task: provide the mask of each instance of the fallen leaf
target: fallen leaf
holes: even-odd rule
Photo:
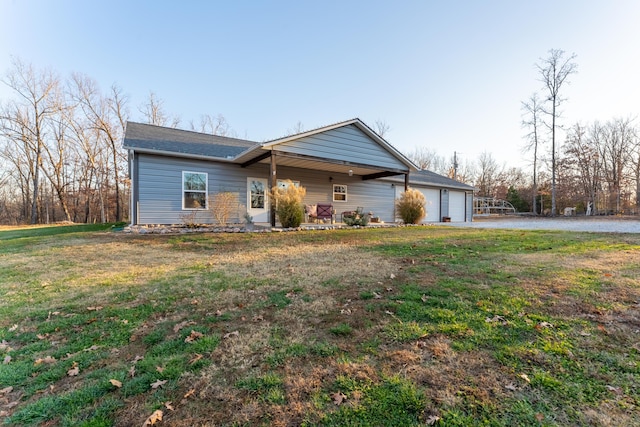
[[[262,315],[258,315],[254,316],[252,320],[255,322],[259,322],[264,321],[264,319]]]
[[[156,410],[149,416],[143,425],[144,426],[142,427],[155,425],[158,421],[162,421],[163,413],[164,412],[160,410]]]
[[[393,317],[394,313],[388,310],[387,311],[386,309],[385,314],[392,315]]]
[[[144,357],[142,356],[136,355],[133,361],[133,363],[137,363],[139,361],[144,359]]]
[[[0,417],[5,417],[9,415],[9,412],[4,410],[0,410]]]
[[[194,395],[195,393],[195,389],[192,389],[188,391],[183,397],[183,399],[186,399]]]
[[[7,409],[10,409],[14,407],[19,405],[20,402],[18,401],[13,401],[15,402],[11,402],[3,406]]]
[[[535,415],[535,419],[536,418],[538,422],[542,422],[544,419],[545,418],[543,414],[542,413],[538,413]]]
[[[173,329],[174,333],[176,333],[180,331],[182,329],[187,326],[194,325],[197,323],[193,321],[184,321],[175,325]]]
[[[18,326],[19,325],[15,324],[8,329],[9,332],[13,332],[13,331],[17,330]]]
[[[10,393],[13,391],[13,387],[11,386],[9,386],[2,389],[0,389],[0,396],[3,395]]]
[[[439,416],[432,415],[427,418],[426,423],[428,425],[433,425],[441,419]]]
[[[191,304],[194,305],[198,305],[199,303],[200,302],[196,299],[195,299],[191,301]]]
[[[552,328],[554,327],[553,324],[552,324],[548,322],[544,321],[539,323],[534,327],[537,329],[543,329]]]
[[[520,378],[521,378],[527,382],[528,383],[530,383],[530,381],[529,377],[525,374],[520,374]]]
[[[392,292],[393,290],[393,288],[389,287],[387,287],[386,290],[388,292]]]
[[[337,392],[330,395],[335,405],[340,406],[347,398],[348,397],[341,392]]]
[[[235,337],[239,336],[239,332],[237,330],[228,333],[224,335],[223,336],[224,339],[227,339],[235,336]]]
[[[8,342],[3,339],[0,343],[0,351],[9,351],[10,347],[9,348]]]
[[[11,362],[12,358],[10,355],[6,355],[3,361],[3,363],[4,365],[9,364]]]
[[[83,350],[86,352],[88,352],[98,350],[100,347],[97,345],[93,345],[90,347]]]
[[[189,362],[189,364],[193,364],[197,362],[203,358],[203,355],[201,354],[196,354]]]
[[[115,379],[111,379],[109,380],[112,385],[118,388],[121,388],[123,383]]]
[[[223,315],[223,312],[221,310],[217,310],[215,313],[216,316],[219,317]]]
[[[167,380],[156,380],[155,382],[150,385],[152,389],[157,389],[167,383]]]
[[[195,342],[198,339],[203,337],[204,335],[198,331],[192,330],[189,336],[185,338],[184,342],[187,343]]]
[[[56,362],[56,359],[50,356],[45,356],[47,357],[43,358],[36,359],[35,364],[36,365],[43,364],[52,364]]]
[[[87,307],[87,310],[92,311],[98,311],[103,309],[103,307],[101,306],[91,306]]]
[[[610,391],[614,392],[616,394],[621,394],[622,392],[621,388],[617,387],[612,387],[614,386],[607,385],[606,388]]]
[[[156,369],[157,372],[162,373],[164,370],[164,368],[160,366],[157,366]]]
[[[134,377],[136,372],[135,367],[136,366],[132,366],[129,370],[128,373],[131,378],[133,378]]]
[[[429,298],[430,297],[425,294],[424,293],[421,297],[422,302],[426,302]]]
[[[347,315],[351,315],[352,313],[351,309],[341,309],[341,314]]]
[[[170,401],[164,403],[165,408],[169,409],[169,410],[173,411],[175,410],[173,406],[172,407],[172,402]]]
[[[74,366],[70,369],[67,371],[67,375],[70,376],[77,376],[79,373],[79,367],[76,362],[74,362]]]
[[[485,318],[485,322],[490,323],[499,323],[503,325],[507,325],[508,323],[504,317],[497,315],[496,315],[492,318],[488,318],[490,317]]]
[[[505,388],[511,391],[517,391],[517,387],[512,383],[511,383],[507,385],[506,384]]]
[[[382,295],[381,295],[378,293],[374,291],[373,293],[374,295],[374,299],[382,299]]]
[[[390,279],[395,279],[396,277],[396,275],[392,273],[390,275]]]

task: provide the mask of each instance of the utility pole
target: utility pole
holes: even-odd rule
[[[454,151],[453,166],[453,179],[456,180],[457,180],[458,161],[457,160],[457,153],[458,152]]]

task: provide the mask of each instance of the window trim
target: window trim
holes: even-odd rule
[[[196,210],[206,210],[208,207],[208,172],[188,171],[182,171],[181,199],[182,206],[182,210],[187,210],[191,211]],[[193,174],[204,175],[205,189],[203,190],[189,190],[185,189],[185,174]],[[197,208],[189,207],[185,207],[185,195],[187,192],[192,193],[203,193],[205,197],[205,206]]]
[[[332,198],[333,202],[347,202],[348,196],[348,192],[347,185],[343,184],[333,184]],[[336,191],[337,187],[343,188],[345,192],[338,192]],[[336,195],[344,196],[344,199],[336,199]]]

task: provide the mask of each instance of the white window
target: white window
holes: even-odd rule
[[[199,172],[189,172],[183,171],[182,175],[183,189],[183,209],[206,209],[207,207],[208,174]]]
[[[346,185],[334,184],[333,187],[333,201],[336,202],[346,202],[347,200],[347,187]]]

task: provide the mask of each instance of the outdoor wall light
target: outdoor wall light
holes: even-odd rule
[[[353,171],[351,169],[348,171],[348,175],[351,176],[353,175]]]
[[[333,179],[330,175],[329,180],[331,183],[333,180]]]

